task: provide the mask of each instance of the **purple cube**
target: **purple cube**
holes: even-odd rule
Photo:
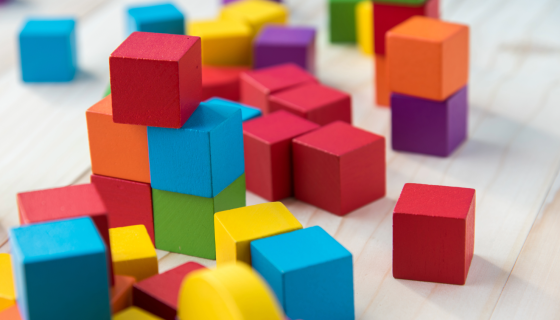
[[[267,26],[259,34],[253,44],[254,54],[254,68],[257,69],[287,63],[294,63],[305,69],[311,73],[315,72],[315,40],[316,32],[314,28],[302,27]]]
[[[399,151],[412,152],[445,157],[451,154],[467,137],[468,102],[467,91],[467,85],[444,101],[436,101],[399,94],[392,93],[391,98],[392,128],[392,149]]]
[[[240,0],[222,0],[223,5],[224,4],[227,4],[233,2],[238,1]],[[283,1],[281,0],[270,0],[268,1],[279,2],[279,3]],[[1,0],[0,1],[1,3]]]

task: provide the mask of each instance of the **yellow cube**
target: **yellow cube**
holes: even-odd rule
[[[137,307],[132,306],[120,312],[113,316],[112,320],[163,320],[163,319],[152,314],[144,310]]]
[[[230,264],[213,269],[207,269],[193,272],[184,280],[180,290],[178,302],[178,318],[182,320],[275,320],[284,320],[284,315],[274,295],[262,279],[248,266],[242,263]]]
[[[367,55],[373,55],[374,50],[373,33],[373,5],[372,1],[361,1],[356,7],[356,30],[358,46],[363,53]]]
[[[251,241],[268,237],[292,231],[302,229],[302,225],[299,222],[281,202],[272,202],[245,207],[219,212],[214,215],[214,221],[216,245],[216,261],[218,266],[229,262],[242,261],[250,265],[251,264],[250,243]]]
[[[141,281],[158,273],[158,262],[155,249],[144,225],[131,226],[116,228],[110,228],[109,232],[114,273],[120,275],[125,275],[134,277],[137,281]]]
[[[243,22],[232,20],[207,20],[205,21],[194,21],[189,23],[188,30],[189,35],[201,37],[202,53],[202,62],[204,65],[225,66],[241,66],[250,65],[251,61],[252,39],[252,28]]]
[[[11,260],[11,256],[6,253],[0,253],[0,312],[10,307],[15,304],[16,298],[12,267]]]
[[[223,19],[241,21],[251,26],[254,37],[266,24],[286,24],[288,16],[288,12],[285,6],[272,1],[260,0],[244,0],[234,2],[223,7],[221,11],[220,18]]]

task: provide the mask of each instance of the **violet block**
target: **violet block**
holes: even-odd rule
[[[436,101],[394,93],[391,96],[392,130],[392,148],[397,151],[403,151],[445,157],[449,155],[467,138],[468,102],[467,85],[444,101]]]
[[[257,69],[287,63],[294,63],[312,73],[315,71],[315,44],[316,32],[314,28],[302,27],[268,26],[263,29],[258,36],[253,45],[254,53],[254,68]]]
[[[240,1],[238,0],[222,0],[222,3],[225,4],[231,3],[236,1]],[[277,2],[281,3],[283,1],[281,0],[268,0],[270,1]],[[1,0],[0,1],[1,3]]]

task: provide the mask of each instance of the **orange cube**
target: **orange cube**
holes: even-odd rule
[[[111,297],[110,304],[111,302],[111,313],[115,314],[131,306],[132,306],[132,294],[133,286],[136,282],[136,279],[134,277],[122,275],[115,275],[115,282],[110,291]]]
[[[390,92],[388,84],[388,76],[386,60],[386,56],[377,54],[375,54],[375,87],[376,105],[384,107],[390,107]]]
[[[88,109],[86,113],[92,170],[94,174],[141,182],[150,183],[149,156],[148,152],[147,127],[136,125],[114,123],[112,117],[112,110],[111,95],[109,95]]]
[[[387,64],[390,71],[389,78],[389,87],[392,92],[439,101],[443,101],[468,83],[469,58],[469,30],[468,26],[440,21],[435,19],[419,16],[415,16],[392,29],[386,34],[387,50]]]

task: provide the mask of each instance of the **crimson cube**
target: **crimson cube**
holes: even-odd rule
[[[474,250],[475,202],[475,189],[417,184],[408,183],[404,186],[393,213],[393,274],[394,278],[463,285],[466,281]]]
[[[245,162],[246,185],[248,190],[270,201],[277,201],[293,195],[292,178],[292,139],[320,127],[314,123],[282,110],[247,122],[243,123]]]
[[[250,69],[247,67],[228,67],[202,66],[202,100],[205,101],[214,97],[218,97],[234,101],[239,101],[240,97],[240,74]]]
[[[344,215],[384,196],[386,191],[385,138],[352,126],[344,122],[337,121],[293,140],[294,192],[296,198],[338,215]]]
[[[181,128],[201,101],[202,80],[201,63],[201,42],[199,37],[170,34],[139,32],[134,32],[112,53],[109,59],[110,67],[113,119],[115,123],[129,124],[170,128]]]

